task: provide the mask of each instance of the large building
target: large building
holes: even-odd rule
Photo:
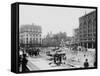
[[[84,15],[85,16],[80,17],[79,20],[79,43],[80,45],[85,47],[88,48],[95,48],[96,36],[96,11],[93,11],[89,13]]]
[[[30,25],[22,25],[19,29],[19,40],[20,42],[18,43],[26,45],[30,45],[34,46],[35,45],[42,44],[42,40],[41,37],[42,31],[41,27],[34,24]]]

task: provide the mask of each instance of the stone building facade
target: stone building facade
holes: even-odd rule
[[[42,31],[41,27],[34,24],[30,25],[22,25],[19,29],[19,43],[21,44],[35,46],[33,45],[38,45],[42,44],[42,40],[41,35],[42,37]]]
[[[89,13],[84,15],[85,16],[80,17],[79,20],[79,45],[83,46],[87,48],[95,48],[96,38],[96,11],[93,11]]]

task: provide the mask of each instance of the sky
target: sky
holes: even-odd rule
[[[54,34],[61,32],[66,32],[67,34],[67,36],[73,36],[74,31],[72,30],[79,27],[79,17],[80,17],[90,12],[95,10],[96,9],[83,8],[65,7],[59,7],[43,6],[27,5],[20,5],[19,12],[19,25],[20,27],[26,24],[31,24],[29,25],[33,24],[33,23],[42,27],[42,36],[44,36],[48,34],[48,32],[52,32]]]

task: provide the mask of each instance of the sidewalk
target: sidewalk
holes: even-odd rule
[[[50,62],[42,58],[35,58],[37,59],[33,58],[28,58],[29,62],[28,66],[32,67],[30,68],[31,72],[33,70],[45,70],[58,69],[67,69],[72,68],[72,67],[66,64],[65,65],[57,66],[56,65],[52,66],[49,65]]]
[[[40,58],[35,58],[37,59],[33,58],[28,58],[29,61],[31,65],[31,67],[33,67],[37,68],[32,70],[46,70],[47,68],[51,68],[48,64],[48,62]]]

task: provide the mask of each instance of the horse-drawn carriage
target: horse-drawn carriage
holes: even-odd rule
[[[56,51],[52,51],[47,54],[47,55],[51,57],[52,58],[47,59],[53,62],[49,63],[49,65],[52,64],[52,63],[57,65],[58,66],[62,64],[65,64],[66,56],[66,55],[65,51],[59,50],[54,50]]]

